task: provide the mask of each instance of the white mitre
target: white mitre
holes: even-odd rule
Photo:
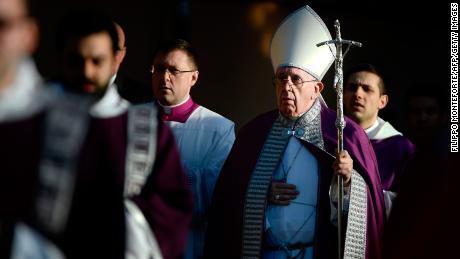
[[[271,61],[275,72],[280,67],[285,67],[290,66],[299,68],[307,72],[317,79],[321,80],[334,61],[334,57],[336,50],[334,45],[316,47],[317,44],[332,39],[329,31],[324,23],[318,15],[308,6],[304,6],[286,17],[277,30],[272,40],[270,48]]]

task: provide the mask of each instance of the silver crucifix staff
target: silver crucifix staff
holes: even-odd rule
[[[344,151],[343,140],[343,130],[346,125],[344,118],[343,111],[343,59],[349,50],[352,45],[360,47],[363,45],[361,43],[349,40],[345,40],[341,38],[340,25],[339,20],[336,20],[334,24],[335,29],[336,33],[336,39],[334,39],[317,44],[317,48],[326,44],[330,49],[333,55],[334,54],[330,46],[332,44],[336,45],[335,64],[334,86],[337,93],[337,117],[335,125],[336,125],[338,134],[338,141],[337,146],[338,152]],[[338,177],[338,258],[340,259],[342,256],[342,232],[343,228],[342,224],[343,222],[342,218],[343,212],[343,177]],[[342,49],[343,45],[347,45],[347,48],[344,54],[342,54]]]

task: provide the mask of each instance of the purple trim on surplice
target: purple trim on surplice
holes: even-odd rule
[[[186,102],[178,106],[174,107],[169,107],[159,106],[162,115],[162,119],[165,121],[174,121],[178,122],[185,123],[190,116],[199,106],[199,105],[194,102],[191,97],[186,101]]]

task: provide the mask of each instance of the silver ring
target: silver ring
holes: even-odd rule
[[[275,200],[279,200],[280,198],[280,194],[276,194],[274,198]]]

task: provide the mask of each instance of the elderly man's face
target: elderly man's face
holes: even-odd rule
[[[282,67],[277,69],[275,76],[275,82],[277,101],[278,108],[283,115],[287,117],[297,117],[309,110],[319,95],[323,88],[323,84],[319,81],[315,80],[315,78],[303,70],[295,67]]]
[[[102,96],[107,88],[111,77],[115,73],[116,63],[115,56],[110,36],[106,31],[89,35],[77,40],[70,41],[65,51],[63,68],[65,85],[74,91]]]

